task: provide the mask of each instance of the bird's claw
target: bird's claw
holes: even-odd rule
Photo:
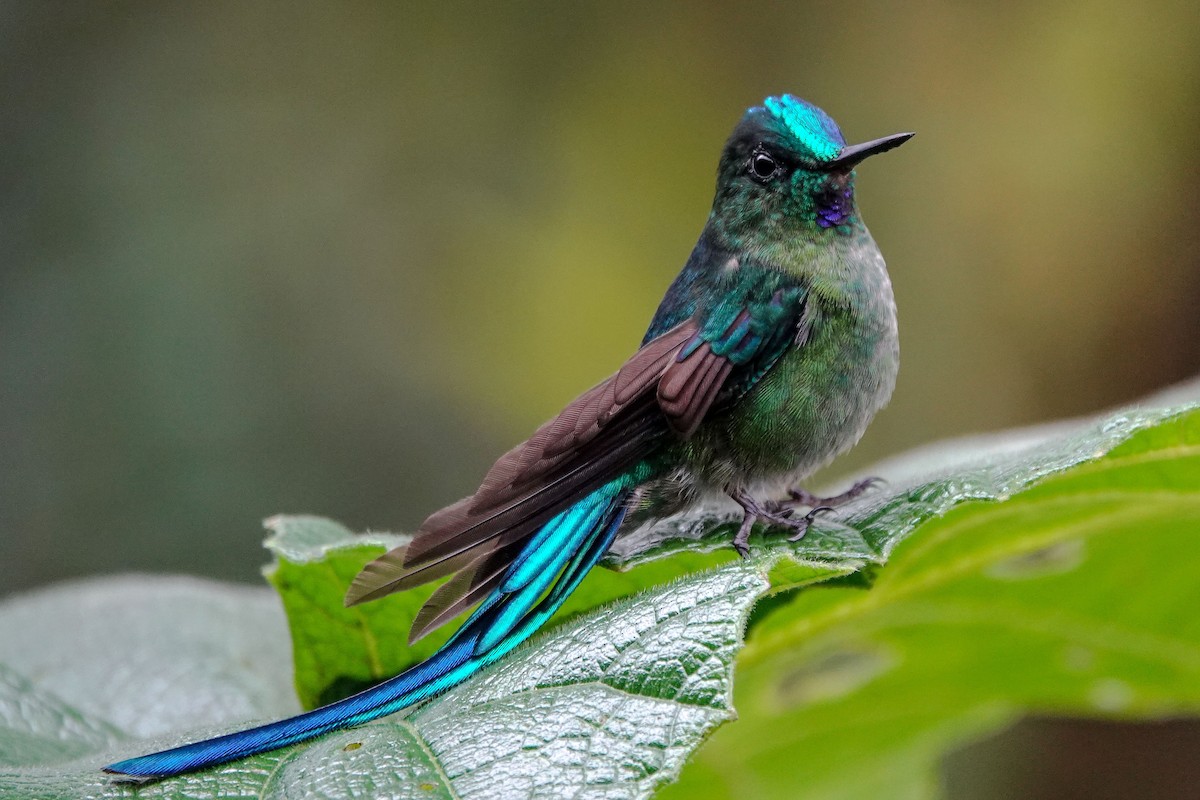
[[[871,489],[887,483],[884,479],[872,476],[859,481],[852,485],[847,491],[835,496],[825,497],[819,497],[799,487],[787,490],[789,500],[775,501],[775,505],[782,507],[805,506],[813,508],[822,507],[836,507],[857,498]]]
[[[733,548],[744,559],[749,557],[749,537],[755,522],[760,521],[781,527],[787,527],[797,532],[788,541],[797,541],[805,535],[819,514],[834,510],[830,505],[819,505],[811,509],[805,516],[798,519],[794,518],[795,508],[782,505],[773,501],[759,502],[743,491],[737,490],[729,492],[731,498],[741,506],[744,513],[740,526],[732,541]]]
[[[825,505],[827,506],[818,506],[813,508],[802,518],[803,528],[798,529],[797,533],[788,539],[789,542],[795,542],[801,540],[806,534],[818,515],[822,513],[834,511],[834,507]]]

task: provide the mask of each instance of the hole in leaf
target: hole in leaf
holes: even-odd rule
[[[1043,577],[1068,572],[1078,567],[1084,560],[1084,544],[1082,540],[1076,539],[1056,543],[1034,551],[1017,555],[997,562],[985,570],[988,576],[1002,580],[1020,580]]]
[[[780,700],[789,705],[807,705],[841,697],[863,686],[886,672],[897,662],[892,654],[881,647],[863,644],[843,647],[821,653],[785,675],[779,685]]]

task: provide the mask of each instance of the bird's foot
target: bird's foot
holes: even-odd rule
[[[787,491],[789,499],[772,503],[773,510],[778,511],[788,510],[798,507],[805,507],[816,508],[820,507],[835,508],[848,502],[860,496],[872,488],[887,483],[883,479],[876,477],[870,477],[856,483],[848,490],[838,495],[829,497],[818,497],[801,488],[794,488]]]
[[[790,528],[796,532],[788,541],[798,541],[805,535],[818,514],[832,510],[832,506],[820,505],[815,506],[803,517],[794,517],[794,509],[771,502],[759,502],[743,490],[729,491],[729,496],[742,507],[744,515],[738,530],[732,542],[734,548],[742,558],[747,558],[749,554],[748,540],[753,526],[757,520],[777,526]]]

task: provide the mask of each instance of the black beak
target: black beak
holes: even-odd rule
[[[844,147],[836,159],[827,163],[826,168],[835,171],[847,171],[853,169],[858,163],[871,156],[896,148],[913,137],[915,133],[908,132],[896,134],[859,144]]]

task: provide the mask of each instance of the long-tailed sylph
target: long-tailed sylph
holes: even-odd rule
[[[769,488],[795,484],[856,443],[892,393],[899,364],[895,302],[885,264],[857,209],[854,168],[865,158],[895,148],[913,135],[906,132],[848,147],[834,121],[814,105],[785,93],[745,112],[720,155],[714,205],[692,253],[662,301],[638,350],[612,375],[591,389],[497,461],[474,494],[429,516],[410,543],[367,564],[346,593],[348,606],[450,575],[413,620],[410,641],[475,607],[450,640],[427,660],[364,692],[293,718],[113,764],[106,771],[143,779],[175,775],[284,746],[393,713],[444,691],[506,655],[546,622],[621,533],[639,521],[680,510],[704,493],[723,492],[743,507],[743,522],[732,544],[744,556],[754,521],[790,528],[797,539],[822,507],[863,491],[866,481],[838,498],[824,500],[795,489],[790,502],[770,499]],[[812,509],[803,516],[792,515],[796,504]]]

